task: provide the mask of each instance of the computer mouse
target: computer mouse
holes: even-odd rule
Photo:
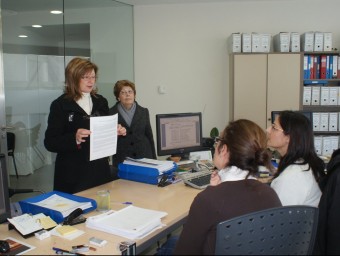
[[[10,247],[9,243],[8,242],[4,240],[0,240],[0,251],[1,253],[5,253],[9,251]]]

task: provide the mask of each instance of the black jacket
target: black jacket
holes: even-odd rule
[[[52,102],[48,119],[48,126],[45,135],[44,143],[47,150],[57,153],[55,165],[54,182],[54,190],[70,193],[74,193],[105,183],[111,181],[110,169],[109,167],[108,158],[104,158],[92,161],[89,161],[89,138],[78,148],[76,141],[75,134],[79,128],[89,129],[89,117],[85,111],[73,100],[66,99],[64,94]],[[98,94],[95,96],[91,96],[93,104],[91,116],[104,116],[109,114],[108,102],[105,98]]]
[[[156,154],[155,147],[148,109],[142,107],[136,103],[136,110],[130,126],[128,126],[126,122],[122,116],[118,114],[118,123],[125,127],[127,132],[126,136],[122,136],[118,137],[117,148],[117,154],[112,157],[113,166],[117,167],[119,163],[123,162],[126,157],[137,158],[147,158],[156,159]],[[118,106],[119,102],[117,102],[109,111],[111,115],[118,113]]]
[[[324,179],[320,184],[323,193],[322,194],[319,205],[319,213],[318,228],[316,240],[315,245],[314,254],[327,255],[340,255],[340,185],[340,148],[333,153],[330,161],[327,165],[327,175]]]

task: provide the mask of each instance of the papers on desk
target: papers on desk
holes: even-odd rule
[[[34,215],[24,214],[16,217],[10,218],[8,218],[8,220],[22,236],[25,236],[33,233],[40,230],[45,229],[49,229],[56,226],[57,224],[49,217],[48,217],[42,213],[41,213]]]
[[[124,237],[130,239],[141,239],[155,230],[164,226],[161,221],[161,218],[165,217],[168,213],[164,212],[146,209],[131,205],[119,211],[109,211],[103,214],[97,215],[98,216],[89,217],[86,222],[87,227]]]
[[[151,159],[145,158],[139,159],[135,159],[127,157],[126,160],[124,160],[123,164],[130,165],[138,166],[156,169],[160,172],[158,173],[161,174],[174,168],[174,162],[172,161],[166,161]]]

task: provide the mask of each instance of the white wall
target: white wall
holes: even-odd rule
[[[333,32],[333,46],[340,49],[339,12],[340,6],[340,0],[261,0],[255,1],[247,0],[239,1],[235,0],[227,3],[148,5],[140,5],[134,6],[134,37],[135,79],[137,90],[137,101],[143,106],[149,108],[151,121],[155,134],[155,115],[159,113],[166,113],[199,111],[203,113],[203,136],[209,136],[210,129],[215,126],[222,130],[229,120],[229,54],[227,48],[227,38],[234,32],[255,32],[276,34],[283,31],[290,32],[301,32],[312,31]],[[166,94],[158,94],[157,86],[165,86]]]

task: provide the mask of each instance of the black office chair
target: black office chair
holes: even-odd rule
[[[11,132],[7,132],[7,146],[8,156],[10,156],[12,157],[15,170],[17,179],[19,178],[18,172],[17,168],[14,154],[15,146],[15,134]]]
[[[311,255],[314,245],[318,219],[318,208],[307,206],[286,206],[268,209],[248,214],[219,223],[217,227],[217,235],[216,240],[215,255],[246,255],[250,254],[257,255],[290,255],[294,254],[301,255]]]

